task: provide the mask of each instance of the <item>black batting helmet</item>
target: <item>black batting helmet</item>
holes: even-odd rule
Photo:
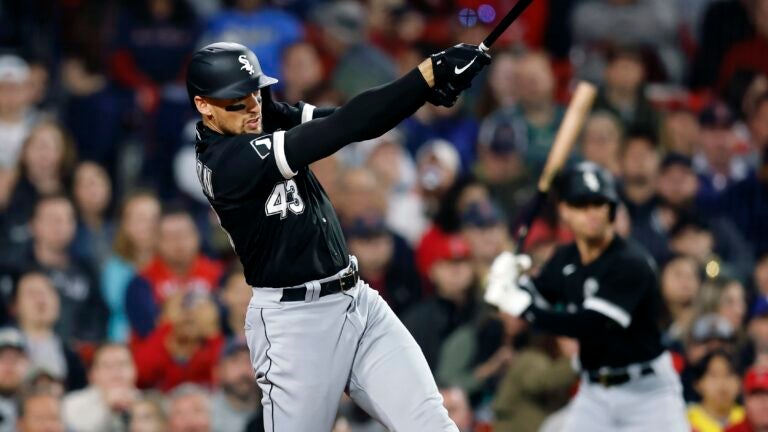
[[[206,46],[194,53],[187,70],[187,88],[190,100],[194,104],[194,96],[204,96],[219,99],[233,99],[245,96],[261,88],[275,84],[278,80],[264,74],[256,56],[251,50],[240,44],[229,42],[218,42]]]
[[[593,162],[582,162],[565,170],[560,176],[558,180],[558,191],[560,200],[573,205],[580,205],[594,203],[609,203],[614,210],[619,202],[619,198],[614,179],[612,175],[606,170]]]

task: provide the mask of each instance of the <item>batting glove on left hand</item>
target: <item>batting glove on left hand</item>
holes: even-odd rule
[[[471,86],[472,79],[486,66],[491,63],[491,57],[477,46],[468,44],[459,44],[430,56],[435,80],[435,84],[428,99],[431,104],[450,107],[455,103],[460,93]]]

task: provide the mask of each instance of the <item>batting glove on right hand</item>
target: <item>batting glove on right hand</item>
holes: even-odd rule
[[[449,107],[453,105],[461,92],[471,86],[471,82],[480,71],[491,62],[491,57],[477,46],[468,44],[459,44],[431,56],[435,84],[428,99],[430,103]]]
[[[532,301],[532,296],[518,285],[518,279],[522,273],[529,269],[531,265],[531,258],[526,255],[515,255],[510,252],[504,252],[494,259],[489,272],[484,298],[487,303],[499,307],[502,311],[514,316],[520,316],[530,305]]]

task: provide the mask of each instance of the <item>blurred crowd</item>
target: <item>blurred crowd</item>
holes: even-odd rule
[[[350,252],[358,257],[362,277],[385,298],[420,344],[460,431],[557,431],[579,377],[570,364],[579,347],[574,341],[530,330],[524,321],[495,312],[481,302],[484,278],[495,255],[510,247],[576,83],[583,78],[599,85],[600,91],[571,161],[591,160],[609,169],[620,180],[622,199],[616,222],[620,234],[640,242],[656,259],[664,308],[658,317],[682,378],[692,427],[698,431],[768,431],[768,0],[537,0],[492,48],[493,64],[453,108],[425,107],[381,138],[354,144],[312,166],[340,215]],[[256,53],[265,72],[281,81],[271,89],[277,100],[337,106],[365,89],[392,80],[417,65],[425,56],[458,42],[479,43],[514,3],[510,0],[2,0],[0,12],[0,431],[261,431],[260,398],[244,341],[243,323],[251,293],[226,238],[200,191],[194,168],[194,113],[183,85],[186,63],[196,48],[219,39],[244,43]],[[538,270],[557,245],[572,239],[551,201],[536,219],[523,246]],[[346,398],[341,401],[336,432],[383,430]]]

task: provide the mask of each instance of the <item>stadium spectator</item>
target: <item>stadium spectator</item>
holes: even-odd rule
[[[678,30],[678,19],[674,2],[663,0],[596,0],[598,1],[583,2],[576,6],[573,13],[573,31],[574,47],[583,61],[575,65],[581,76],[597,82],[601,71],[606,66],[605,49],[616,45],[646,48],[654,54],[662,64],[664,74],[669,80],[679,82],[683,77],[684,67],[682,54],[677,42]]]
[[[493,396],[501,379],[516,356],[516,351],[522,343],[527,326],[522,320],[502,314],[485,314],[475,321],[465,324],[453,331],[442,345],[436,375],[437,381],[444,385],[460,387],[467,395],[472,407],[482,409]]]
[[[107,257],[100,279],[103,296],[109,309],[109,318],[107,334],[109,340],[115,342],[127,342],[130,330],[125,304],[126,294],[131,281],[151,260],[155,255],[160,216],[160,203],[152,193],[137,193],[127,198],[122,204],[115,234],[112,254]]]
[[[18,432],[65,432],[65,427],[62,417],[61,400],[56,396],[46,392],[33,392],[32,394],[24,395],[19,402],[19,417],[16,425]]]
[[[221,357],[215,370],[217,389],[212,395],[210,404],[211,410],[211,431],[216,432],[243,431],[251,418],[259,413],[261,395],[253,375],[248,348],[244,341],[230,340],[225,346],[222,351]]]
[[[156,395],[147,395],[136,401],[131,408],[129,422],[129,432],[167,432],[167,417],[164,409],[162,405],[163,400]]]
[[[697,114],[690,108],[682,104],[671,108],[665,112],[663,124],[663,147],[670,152],[680,154],[690,158],[694,156],[698,148],[700,140],[700,126],[698,122]]]
[[[531,175],[536,179],[544,164],[551,145],[564,114],[564,110],[555,99],[555,80],[550,59],[546,53],[538,51],[524,54],[517,61],[514,86],[517,90],[518,103],[512,112],[513,117],[520,120],[525,126],[525,131],[527,146],[524,153],[526,166],[530,167]]]
[[[745,413],[744,408],[736,402],[739,394],[739,376],[734,362],[730,354],[720,351],[714,351],[706,356],[694,366],[694,386],[701,399],[701,403],[691,404],[688,409],[688,418],[693,430],[704,432],[718,432],[729,426],[739,423],[744,419]]]
[[[360,274],[369,285],[377,291],[397,315],[401,316],[406,309],[419,301],[422,295],[422,289],[419,276],[415,268],[413,252],[402,238],[395,235],[386,227],[383,215],[371,212],[366,215],[362,215],[356,218],[344,227],[345,237],[351,254],[357,257]]]
[[[363,157],[365,168],[371,171],[376,177],[387,195],[387,207],[386,218],[387,226],[395,233],[406,239],[410,245],[415,245],[427,227],[427,221],[422,202],[416,187],[416,169],[415,162],[406,151],[404,147],[404,136],[398,129],[394,129],[375,139],[364,142],[359,145],[365,153]]]
[[[493,408],[496,418],[494,422],[494,431],[501,432],[524,431],[537,431],[547,417],[564,407],[578,378],[571,364],[571,360],[578,352],[578,342],[562,337],[556,338],[550,335],[533,333],[529,344],[517,353],[501,382],[493,404]]]
[[[437,371],[441,346],[450,334],[461,325],[471,321],[478,315],[477,292],[476,294],[477,277],[472,266],[469,247],[459,235],[444,239],[434,252],[434,258],[428,270],[430,281],[434,288],[434,295],[411,307],[403,317],[402,321],[414,337],[421,348],[432,371]]]
[[[526,206],[533,196],[534,190],[534,183],[529,171],[524,162],[524,157],[527,146],[527,130],[525,124],[519,119],[506,115],[502,112],[498,112],[483,120],[478,137],[477,150],[478,159],[473,168],[472,173],[480,182],[486,186],[491,196],[501,207],[510,220],[516,220],[522,208]]]
[[[750,313],[750,318],[746,326],[749,338],[748,342],[740,354],[741,356],[740,360],[742,366],[754,365],[762,367],[768,367],[768,296],[761,295],[757,298],[752,307]]]
[[[623,133],[622,124],[612,113],[605,111],[599,111],[593,113],[586,121],[584,127],[581,144],[581,153],[585,160],[594,162],[609,170],[615,177],[621,177],[620,156],[622,149]]]
[[[152,388],[168,391],[181,384],[187,382],[209,385],[213,384],[213,370],[225,340],[220,333],[218,309],[208,294],[192,291],[185,293],[177,293],[166,300],[160,324],[143,340],[135,342],[132,349],[137,368],[138,386],[143,389]]]
[[[495,204],[491,200],[469,204],[468,208],[461,214],[461,232],[470,247],[470,251],[476,274],[480,280],[484,280],[495,257],[508,248],[511,241],[504,216]]]
[[[223,270],[222,264],[202,255],[200,251],[200,235],[190,214],[179,208],[171,208],[166,210],[160,220],[157,242],[157,254],[131,282],[126,292],[126,312],[134,334],[139,338],[144,338],[156,327],[160,312],[169,298],[175,296],[180,298],[187,294],[212,294],[218,286]]]
[[[12,432],[16,430],[17,408],[16,400],[20,395],[20,391],[23,381],[29,370],[29,363],[23,334],[13,327],[1,327],[0,332],[0,432]]]
[[[396,68],[393,61],[382,51],[367,41],[366,34],[368,28],[367,5],[349,0],[330,3],[324,3],[316,7],[313,22],[319,28],[321,48],[327,57],[325,63],[327,70],[331,71],[330,82],[334,90],[338,91],[343,98],[348,99],[367,89],[386,83],[396,78]],[[276,64],[273,69],[264,70],[277,70]]]
[[[745,179],[750,173],[750,168],[743,158],[736,157],[735,152],[737,137],[733,130],[735,119],[730,109],[722,103],[715,103],[702,111],[699,117],[699,122],[701,127],[699,152],[693,159],[694,167],[700,179],[698,197],[705,202],[714,202],[731,185]]]
[[[457,387],[444,387],[440,389],[440,393],[443,399],[443,403],[447,411],[449,416],[454,422],[458,428],[459,432],[472,432],[474,423],[473,413],[469,405],[466,395],[462,389]]]
[[[452,194],[452,190],[460,175],[461,164],[459,154],[450,142],[440,139],[434,139],[425,143],[416,156],[418,188],[423,202],[423,207],[426,214],[431,217],[435,216],[442,204],[442,200]]]
[[[602,86],[593,107],[595,111],[605,110],[612,113],[620,120],[625,131],[635,131],[648,134],[657,134],[660,129],[660,114],[653,106],[647,96],[645,87],[647,74],[645,65],[640,51],[629,48],[614,48],[609,51],[607,58],[608,62],[604,71],[604,78]],[[646,0],[641,1],[633,0],[625,3],[651,3]],[[658,0],[650,0],[657,4],[662,2]],[[621,2],[621,0],[607,0],[610,1]]]
[[[663,263],[669,256],[666,233],[669,227],[663,225],[659,215],[664,214],[664,209],[660,207],[660,201],[657,195],[657,185],[659,181],[660,167],[660,156],[655,142],[651,136],[632,133],[625,139],[621,153],[622,189],[623,201],[631,220],[631,230],[630,235],[647,249],[658,263]]]
[[[768,252],[759,258],[755,264],[753,275],[753,287],[756,294],[768,297]]]
[[[348,223],[371,212],[380,213],[385,213],[388,205],[387,197],[383,192],[378,178],[369,170],[362,168],[350,168],[341,173],[339,179],[339,191],[340,195],[338,205],[338,212],[342,223]]]
[[[725,428],[725,432],[762,432],[768,430],[768,370],[764,367],[756,367],[750,369],[745,373],[742,386],[744,394],[744,404],[746,415],[743,421]]]
[[[93,162],[86,161],[79,164],[75,170],[72,191],[74,201],[78,216],[77,228],[72,247],[77,258],[86,262],[100,271],[109,255],[114,233],[114,226],[108,213],[112,198],[112,186],[109,176],[103,167]]]
[[[719,67],[719,72],[717,84],[719,89],[723,90],[732,85],[734,81],[739,79],[739,75],[747,72],[768,75],[768,37],[768,0],[756,0],[747,4],[755,33],[749,38],[736,42],[727,50]]]
[[[283,80],[280,65],[280,54],[285,53],[291,45],[302,40],[304,36],[303,24],[291,13],[282,8],[274,7],[268,2],[261,0],[235,0],[228,3],[230,6],[214,14],[208,19],[202,39],[196,45],[201,46],[223,40],[239,43],[246,46],[255,53],[263,70],[271,71],[278,80]],[[299,101],[291,99],[291,104]]]
[[[515,75],[517,72],[517,58],[510,52],[503,51],[495,53],[493,63],[489,66],[488,77],[484,84],[477,103],[477,113],[481,118],[485,118],[490,114],[497,111],[504,111],[508,109],[513,109],[518,100],[518,89],[514,84],[516,79]]]
[[[211,425],[211,403],[209,394],[202,388],[193,384],[183,384],[174,390],[169,396],[168,418],[169,432],[209,432]]]
[[[30,224],[33,239],[30,247],[24,252],[16,256],[16,274],[20,275],[30,268],[40,269],[50,278],[60,298],[60,316],[56,324],[56,331],[63,341],[70,343],[77,342],[94,342],[102,340],[105,333],[107,312],[102,299],[93,269],[71,256],[70,249],[75,231],[75,217],[73,205],[69,199],[62,195],[43,196],[37,203]]]
[[[720,69],[723,64],[723,59],[734,44],[750,38],[754,32],[754,27],[750,18],[750,0],[731,0],[725,1],[712,2],[705,10],[699,37],[700,43],[691,67],[690,86],[694,89],[711,88],[718,83]]]
[[[457,152],[459,157],[458,172],[462,174],[467,172],[476,159],[475,144],[479,127],[478,121],[463,114],[462,109],[465,100],[461,98],[450,108],[434,106],[430,104],[425,104],[411,117],[403,121],[400,127],[405,136],[405,145],[411,155],[419,160],[424,148],[435,142],[441,142],[450,143],[451,147]]]
[[[712,233],[715,244],[715,252],[732,267],[736,277],[745,280],[753,265],[753,256],[747,241],[730,220],[715,213],[706,211],[707,204],[699,194],[701,181],[694,173],[692,163],[689,158],[671,152],[664,159],[658,183],[658,193],[670,217],[670,231],[677,222],[688,217],[687,215],[694,214],[696,219],[701,219]]]
[[[280,70],[282,77],[281,99],[292,104],[297,103],[302,100],[307,100],[313,90],[320,86],[324,77],[323,67],[317,49],[310,43],[301,41],[288,46],[282,51],[281,66]],[[275,70],[267,67],[262,64],[263,70]],[[260,62],[263,57],[259,56]]]
[[[12,191],[5,218],[4,235],[11,246],[27,246],[29,242],[29,231],[27,225],[37,202],[43,195],[62,194],[68,191],[70,179],[75,162],[75,152],[74,145],[64,130],[56,123],[52,121],[44,121],[36,124],[23,144],[18,164],[18,178]]]
[[[27,137],[39,116],[32,104],[31,74],[28,63],[18,56],[5,54],[0,57],[0,166],[8,168],[16,165],[21,152],[22,144]]]
[[[111,79],[122,88],[133,93],[137,114],[147,124],[137,131],[142,136],[141,167],[142,181],[155,186],[160,196],[169,197],[174,195],[172,168],[173,156],[181,144],[181,131],[186,120],[193,114],[183,80],[187,62],[196,46],[200,31],[196,16],[185,0],[140,0],[123,5],[118,17],[107,61],[110,69]]]
[[[241,265],[238,263],[233,265],[227,276],[224,280],[223,285],[218,293],[219,302],[222,306],[221,323],[221,328],[225,337],[241,340],[245,340],[245,330],[244,328],[245,318],[252,295],[252,288],[246,282]]]
[[[694,258],[684,255],[677,255],[669,259],[661,270],[660,275],[660,287],[664,308],[661,324],[668,344],[682,344],[694,320],[696,312],[695,305],[701,289],[701,271],[697,262]]]
[[[61,337],[53,328],[60,317],[60,303],[59,296],[51,280],[46,274],[34,271],[23,274],[18,281],[14,295],[13,310],[19,328],[23,334],[26,342],[26,349],[32,367],[41,369],[49,373],[53,377],[63,381],[66,390],[76,390],[85,386],[86,382],[85,371],[80,358],[69,346],[69,342]]]
[[[724,351],[730,355],[736,355],[736,331],[726,319],[715,314],[706,314],[696,318],[691,327],[685,341],[684,367],[681,373],[681,379],[683,386],[685,401],[690,402],[700,399],[694,388],[696,370],[694,366],[698,364],[708,355],[717,351]]]
[[[62,403],[64,421],[68,428],[74,432],[122,431],[127,429],[131,408],[140,396],[135,384],[136,380],[136,369],[130,352],[126,346],[117,344],[106,344],[101,346],[94,352],[93,361],[89,373],[89,384],[86,388],[67,394]]]

